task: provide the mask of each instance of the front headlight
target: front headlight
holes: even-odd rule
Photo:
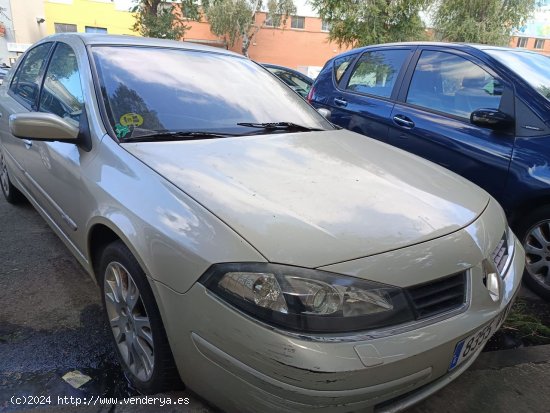
[[[207,288],[225,301],[247,313],[267,323],[302,332],[332,333],[370,330],[389,326],[414,320],[414,315],[401,288],[327,272],[273,264],[251,263],[214,264],[201,278],[200,282]]]

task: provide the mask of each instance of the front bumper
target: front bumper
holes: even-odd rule
[[[481,263],[469,269],[470,303],[467,310],[457,315],[419,328],[376,338],[363,335],[312,337],[286,333],[260,323],[235,310],[212,295],[202,285],[197,284],[185,294],[179,294],[160,283],[155,286],[163,307],[164,322],[181,377],[188,386],[208,400],[228,412],[349,412],[356,411],[373,412],[396,411],[428,396],[454,379],[472,363],[479,354],[480,350],[451,372],[448,370],[456,343],[469,335],[501,313],[513,300],[520,285],[524,262],[524,251],[515,238],[515,251],[512,261],[502,282],[502,295],[500,301],[493,303],[482,281]]]

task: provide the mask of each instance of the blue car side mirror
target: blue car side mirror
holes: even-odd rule
[[[471,123],[478,126],[483,127],[494,129],[507,129],[513,126],[515,122],[513,117],[499,110],[495,109],[478,109],[471,113],[470,119]]]

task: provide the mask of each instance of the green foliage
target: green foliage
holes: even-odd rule
[[[509,332],[513,332],[524,341],[531,345],[550,344],[550,326],[545,324],[540,318],[546,314],[538,308],[530,308],[528,301],[519,298],[514,304],[502,328]]]
[[[438,38],[442,40],[457,42],[466,42],[496,45],[508,45],[512,28],[521,26],[534,10],[536,0],[442,0],[435,8],[433,18],[434,27]]]
[[[254,37],[261,28],[265,26],[265,21],[257,24],[255,18],[257,12],[261,10],[262,6],[261,0],[214,0],[202,2],[205,14],[210,24],[212,33],[220,37],[224,37],[231,47],[239,40],[243,42],[241,48],[243,54],[248,56],[248,49]],[[266,6],[270,17],[274,27],[279,27],[285,24],[288,17],[296,11],[293,0],[268,0]]]
[[[185,23],[193,20],[197,21],[201,19],[198,6],[195,0],[181,0],[178,2],[166,3],[161,0],[140,0],[138,4],[132,9],[136,17],[136,21],[132,29],[143,36],[176,40],[181,40],[186,32],[189,28]]]
[[[354,47],[380,43],[416,40],[426,40],[425,28],[418,13],[432,4],[432,0],[351,0],[347,1],[337,0],[309,0],[322,19],[331,25],[329,37],[340,45],[348,45]]]
[[[149,109],[146,103],[140,95],[133,89],[128,88],[128,87],[120,82],[115,91],[109,100],[115,123],[119,122],[121,116],[128,113],[136,113],[142,116],[143,120],[143,128],[154,130],[163,130],[165,129],[160,120],[156,111]]]

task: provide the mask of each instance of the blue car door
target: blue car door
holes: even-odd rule
[[[498,129],[477,126],[470,121],[471,113],[478,109],[495,109],[514,117],[514,93],[512,88],[490,68],[473,56],[460,50],[424,47],[418,50],[408,70],[398,97],[398,101],[393,108],[388,143],[433,161],[457,173],[479,185],[498,199],[504,191],[515,140],[514,128],[496,130]]]
[[[343,76],[339,79],[339,71],[341,67],[336,58],[335,65],[335,85],[326,99],[323,106],[328,108],[331,112],[331,122],[350,130],[381,140],[387,140],[390,116],[398,88],[404,73],[407,61],[412,57],[414,47],[397,47],[395,48],[369,49],[363,53],[355,62],[351,70],[347,70]]]

